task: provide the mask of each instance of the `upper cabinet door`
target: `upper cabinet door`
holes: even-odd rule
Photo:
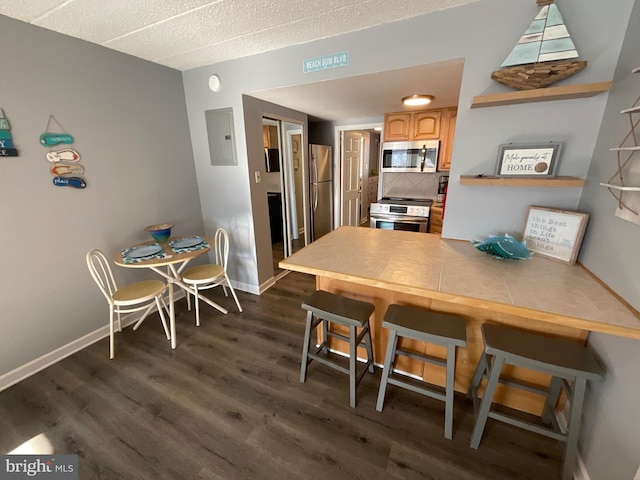
[[[412,113],[395,113],[391,114],[385,115],[384,133],[384,141],[406,141],[410,140],[411,120]]]
[[[438,171],[450,170],[452,153],[457,117],[457,108],[449,108],[444,111],[444,114],[442,120],[442,139],[440,147],[440,156],[438,166]]]
[[[442,111],[440,110],[429,110],[431,111],[418,112],[414,113],[413,132],[413,140],[440,139],[440,130]]]

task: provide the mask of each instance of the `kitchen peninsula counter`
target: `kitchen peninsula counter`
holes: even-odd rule
[[[640,318],[583,268],[577,265],[572,266],[536,255],[527,260],[500,260],[477,250],[467,241],[441,239],[438,235],[357,227],[340,227],[280,262],[280,268],[316,275],[316,288],[375,303],[376,310],[372,324],[375,362],[382,363],[388,335],[380,326],[387,307],[391,302],[460,314],[467,320],[467,348],[460,349],[456,365],[456,390],[466,392],[482,349],[481,323],[488,322],[507,324],[526,329],[571,338],[584,343],[590,330],[640,340]],[[495,398],[498,402],[537,414],[542,404],[541,397],[506,387]],[[413,360],[401,359],[398,368],[444,386],[444,373]],[[513,367],[513,375],[541,385],[548,383],[548,377],[532,372],[527,374]],[[413,342],[413,348],[424,352],[424,344]]]

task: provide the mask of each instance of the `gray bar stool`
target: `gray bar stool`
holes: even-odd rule
[[[486,422],[489,417],[521,428],[562,441],[567,443],[564,456],[562,480],[572,480],[576,462],[577,444],[583,403],[587,380],[599,381],[604,378],[605,371],[588,348],[568,339],[546,336],[501,325],[483,324],[482,329],[485,348],[477,367],[469,391],[469,396],[473,399],[476,412],[476,419],[471,441],[471,448],[478,449]],[[498,382],[540,394],[546,397],[541,419],[546,426],[523,421],[508,415],[491,410],[491,404]],[[547,373],[553,377],[548,389],[542,389],[513,380],[508,380],[500,377],[502,367],[504,363]],[[554,413],[561,389],[565,389],[571,408],[567,432],[561,431]],[[486,389],[478,410],[477,388],[484,376],[488,377]]]
[[[373,358],[369,319],[375,308],[373,304],[348,298],[321,290],[318,290],[308,297],[301,306],[307,311],[307,316],[302,357],[300,381],[305,383],[307,368],[311,361],[315,360],[350,376],[350,406],[355,409],[356,403],[356,387],[367,371],[374,373]],[[349,343],[349,369],[345,368],[330,360],[325,356],[318,355],[321,351],[328,355],[328,337],[338,338]],[[310,352],[311,334],[321,323],[324,341],[315,352]],[[366,347],[367,355],[367,361],[365,367],[358,377],[357,372],[357,349],[361,344]],[[329,321],[349,327],[349,337],[328,330]],[[357,334],[357,328],[361,328],[361,332]]]
[[[455,359],[456,347],[466,347],[466,326],[464,318],[455,315],[393,304],[388,307],[382,326],[390,330],[384,366],[378,396],[376,409],[382,412],[387,384],[398,386],[445,402],[445,438],[452,439],[454,387]],[[445,395],[432,389],[421,388],[392,377],[393,364],[397,354],[446,367],[446,380]],[[397,347],[398,337],[405,337],[429,343],[447,347],[447,357],[446,361],[432,356],[419,354],[403,350]]]

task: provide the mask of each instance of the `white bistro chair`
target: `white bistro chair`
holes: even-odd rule
[[[215,234],[214,245],[216,263],[196,266],[186,270],[182,276],[183,282],[189,285],[193,290],[189,293],[195,296],[196,325],[200,326],[199,307],[199,301],[198,299],[199,291],[216,287],[222,285],[225,296],[228,296],[227,287],[231,292],[236,304],[240,312],[242,312],[242,308],[227,275],[227,265],[229,249],[229,240],[227,232],[222,228],[218,228]]]
[[[132,329],[136,330],[155,306],[158,310],[167,339],[171,339],[163,311],[166,306],[163,299],[163,295],[167,287],[165,283],[159,280],[149,280],[132,283],[120,288],[118,288],[107,258],[100,250],[94,249],[87,253],[86,260],[89,271],[107,300],[110,311],[109,325],[110,329],[110,358],[114,359],[114,326],[115,318],[117,314],[118,331],[122,331],[121,314],[144,310],[142,315]]]

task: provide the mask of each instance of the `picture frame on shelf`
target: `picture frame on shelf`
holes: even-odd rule
[[[562,148],[563,144],[560,142],[548,142],[544,143],[515,143],[503,144],[499,146],[495,175],[497,177],[554,177]]]
[[[576,262],[586,228],[589,217],[588,213],[537,206],[528,206],[522,238],[529,250],[543,256],[572,265]]]

